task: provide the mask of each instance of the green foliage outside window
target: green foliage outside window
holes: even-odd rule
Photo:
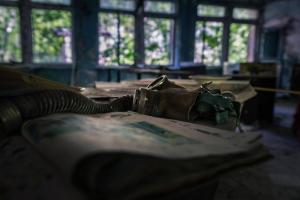
[[[173,43],[172,38],[172,34],[173,20],[168,19],[154,18],[145,18],[144,20],[145,44],[145,63],[148,65],[166,65],[171,64],[171,58]]]
[[[134,10],[136,5],[135,4],[135,0],[100,0],[100,7],[102,8],[111,9],[115,9],[126,10],[133,11]]]
[[[197,63],[203,63],[209,66],[218,66],[221,64],[222,52],[222,42],[223,28],[223,24],[220,22],[210,22],[198,21],[196,25],[195,49],[195,57],[194,61]]]
[[[118,65],[117,47],[118,41],[118,31],[117,29],[118,25],[118,21],[117,14],[107,13],[102,13],[100,14],[99,15],[99,24],[100,28],[99,33],[99,62],[100,64],[109,65]]]
[[[120,30],[120,63],[131,64],[135,63],[134,62],[134,17],[129,15],[120,15],[120,25],[121,23]]]
[[[103,13],[99,13],[99,27],[100,25],[99,32],[99,64],[108,65],[115,65],[126,64],[130,65],[134,63],[134,17],[130,15],[123,14]]]
[[[34,62],[49,62],[68,63],[72,62],[71,47],[71,13],[67,11],[49,10],[45,10],[34,9],[32,12],[33,39],[33,56]]]
[[[4,7],[0,6],[0,62],[21,62],[21,51],[20,32],[19,13],[17,9],[18,8],[8,7]]]
[[[225,8],[221,6],[204,5],[198,5],[197,12],[198,16],[216,17],[224,17],[225,15]]]
[[[230,25],[230,31],[229,52],[229,62],[232,63],[236,63],[247,62],[250,51],[253,51],[253,49],[249,49],[249,44],[255,41],[251,41],[250,37],[251,33],[255,30],[255,26],[246,24],[242,24],[234,23]]]
[[[238,19],[244,19],[253,20],[257,19],[258,15],[258,11],[255,9],[238,8],[234,8],[233,11],[233,18]]]
[[[72,39],[71,20],[71,12],[67,11],[55,10],[32,9],[31,16],[32,16],[33,62],[45,62],[68,63],[72,62],[71,37]],[[134,16],[128,14],[106,13],[99,13],[99,63],[106,65],[119,65],[126,64],[130,65],[134,64],[134,27]],[[173,29],[174,23],[174,19],[144,17],[144,24],[145,64],[150,65],[166,65],[171,64],[174,36]],[[195,52],[195,62],[200,62],[212,66],[221,65],[222,47],[223,23],[219,22],[206,21],[199,21],[196,23]],[[18,9],[13,7],[4,6],[0,6],[0,62],[8,62],[12,61],[21,62],[20,22]],[[234,63],[245,62],[249,60],[251,53],[254,40],[255,25],[245,24],[231,23],[230,28],[229,53],[229,62]],[[173,12],[174,8],[172,3],[166,2],[145,1],[145,9],[154,12],[155,9],[164,12]],[[199,15],[224,15],[224,8],[216,6],[202,6],[198,7]],[[246,9],[234,9],[234,16],[239,11],[241,16],[252,15],[258,11]],[[121,1],[106,1],[109,2],[115,2],[114,5]],[[68,0],[54,0],[59,1],[68,2]]]
[[[145,6],[144,10],[147,12],[164,13],[175,13],[175,4],[173,2],[169,2],[153,1],[145,1]]]

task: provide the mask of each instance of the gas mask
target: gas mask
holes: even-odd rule
[[[221,93],[221,91],[216,89],[212,90],[208,88],[209,83],[201,85],[199,88],[193,90],[189,90],[174,83],[168,80],[167,76],[163,75],[154,81],[145,88],[141,88],[135,91],[133,102],[133,111],[135,111],[142,114],[179,120],[186,121],[208,120],[217,124],[226,124],[230,117],[234,117],[237,121],[239,117],[240,104],[234,101],[234,96],[230,93]]]

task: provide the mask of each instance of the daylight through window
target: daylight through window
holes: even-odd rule
[[[146,18],[148,17],[144,18],[145,41],[145,64],[150,65],[167,65],[172,63],[171,59],[173,46],[173,36],[172,32],[174,24],[172,20],[168,19],[152,18]]]
[[[146,12],[161,13],[166,13],[171,14],[175,13],[175,4],[172,2],[153,1],[145,1],[145,5],[144,9]]]
[[[20,32],[20,28],[19,13],[17,8],[0,6],[0,62],[21,62],[21,49]]]
[[[253,9],[239,8],[234,8],[233,13],[233,18],[237,19],[252,20],[256,20],[258,16],[258,14],[257,10]]]
[[[209,66],[218,66],[221,64],[222,54],[222,44],[223,24],[220,22],[212,22],[198,21],[196,27],[195,49],[195,60],[193,60],[197,63],[203,63]]]
[[[135,0],[100,0],[100,7],[104,9],[112,9],[121,10],[134,11],[135,7]]]
[[[224,17],[225,15],[225,8],[221,6],[204,5],[198,5],[198,11],[197,9],[198,16],[213,17]]]
[[[107,13],[100,13],[99,16],[99,53],[100,51],[99,58],[99,64],[104,65],[132,65],[134,62],[134,17],[130,15],[123,14]]]
[[[33,9],[32,12],[33,39],[33,58],[34,62],[42,63],[72,63],[72,47],[71,43],[72,39],[71,22],[71,13],[67,11],[49,10]]]
[[[255,36],[255,25],[232,23],[230,27],[229,58],[229,62],[231,63],[250,62],[254,61],[254,56]]]

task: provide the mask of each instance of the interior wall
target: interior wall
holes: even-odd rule
[[[291,79],[293,79],[294,67],[296,64],[300,62],[300,0],[286,0],[284,1],[280,1],[269,4],[265,7],[264,18],[264,29],[277,29],[280,33],[281,38],[281,43],[282,43],[280,48],[281,54],[279,57],[281,64],[281,87],[289,89],[291,85]],[[273,49],[273,46],[268,47]]]
[[[266,6],[264,18],[265,18],[265,28],[274,28],[283,29],[285,37],[285,42],[284,47],[285,53],[289,56],[294,58],[300,60],[300,31],[300,0],[287,0],[273,3]]]

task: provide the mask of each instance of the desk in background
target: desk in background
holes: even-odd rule
[[[257,91],[257,96],[256,96],[245,103],[242,115],[242,121],[246,123],[252,123],[256,121],[258,121],[261,123],[265,123],[269,124],[273,122],[274,113],[275,97],[275,93],[273,92],[269,92]],[[276,76],[254,75],[233,75],[231,80],[249,80],[251,85],[254,87],[276,88],[276,84],[277,80]]]

